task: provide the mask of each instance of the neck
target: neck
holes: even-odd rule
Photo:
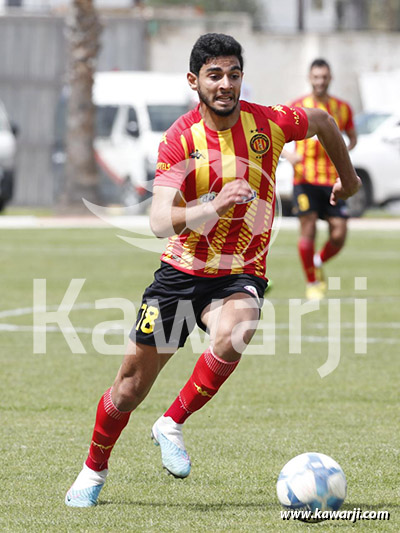
[[[240,115],[240,104],[239,102],[234,111],[228,116],[221,116],[212,111],[207,105],[200,101],[200,113],[204,121],[208,128],[215,131],[220,131],[229,129],[233,127],[239,119]]]
[[[326,93],[322,95],[317,95],[313,94],[313,96],[316,101],[324,104],[328,102],[329,98],[329,95]]]

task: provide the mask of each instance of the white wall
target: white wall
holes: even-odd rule
[[[297,12],[296,8],[297,0],[264,0],[262,2],[264,15],[261,27],[268,31],[269,30],[280,32],[292,33],[297,31]]]
[[[305,18],[305,30],[318,31],[322,32],[327,31],[334,31],[336,22],[335,2],[332,0],[323,0],[320,8],[315,7],[312,0],[306,0],[305,5],[305,9],[306,13]]]
[[[259,0],[264,14],[261,27],[266,31],[285,33],[296,33],[298,24],[298,0]],[[304,29],[312,31],[331,31],[335,29],[336,19],[335,4],[333,0],[322,0],[320,7],[312,0],[304,0]]]
[[[215,31],[224,31],[231,34],[240,41],[245,51],[245,80],[252,87],[253,100],[265,104],[285,103],[309,91],[307,79],[309,66],[312,60],[322,56],[330,63],[333,71],[332,93],[349,101],[358,112],[361,108],[361,99],[358,84],[358,75],[368,71],[390,71],[400,68],[400,35],[396,33],[384,33],[350,32],[321,34],[317,33],[307,33],[300,35],[253,33],[247,26],[235,26],[232,22],[230,27]],[[191,48],[199,35],[208,31],[207,24],[192,26],[183,24],[181,28],[176,25],[168,30],[161,28],[150,39],[149,70],[187,72]]]

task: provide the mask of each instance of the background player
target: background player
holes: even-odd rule
[[[85,507],[95,505],[108,473],[108,460],[113,447],[135,408],[143,401],[160,371],[174,352],[182,346],[196,322],[210,333],[210,346],[199,358],[189,379],[169,408],[153,425],[152,438],[160,446],[163,466],[174,476],[183,478],[189,475],[191,463],[182,438],[182,426],[188,417],[208,402],[238,365],[242,353],[255,332],[266,285],[266,258],[275,202],[273,177],[280,153],[285,142],[317,134],[325,144],[341,178],[333,187],[332,200],[347,197],[358,190],[359,184],[342,138],[333,120],[324,111],[295,109],[284,106],[266,107],[239,101],[243,72],[242,48],[236,40],[223,34],[207,34],[200,37],[192,49],[188,82],[200,99],[199,106],[176,121],[161,140],[150,218],[151,227],[157,237],[170,237],[160,267],[155,273],[153,282],[146,290],[123,362],[112,387],[100,399],[89,453],[82,470],[65,497],[68,506]],[[240,164],[244,161],[250,161],[247,167]]]
[[[330,202],[331,189],[337,177],[337,170],[319,140],[314,137],[296,143],[296,152],[284,151],[284,155],[294,166],[294,192],[295,212],[299,218],[300,224],[300,237],[298,243],[298,248],[307,283],[305,296],[309,299],[320,299],[324,297],[326,290],[326,285],[324,281],[321,266],[340,251],[346,239],[348,214],[344,200],[339,200],[334,206]],[[357,142],[356,132],[354,128],[352,110],[348,103],[328,94],[329,86],[332,78],[329,64],[323,59],[316,59],[311,64],[309,78],[313,93],[293,101],[291,105],[307,108],[319,108],[329,113],[334,119],[340,131],[345,132],[349,140],[348,149],[353,149]],[[315,254],[315,243],[318,217],[327,220],[329,227],[329,238],[320,251]]]

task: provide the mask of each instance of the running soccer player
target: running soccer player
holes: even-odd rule
[[[160,447],[163,466],[175,477],[184,478],[190,474],[191,463],[183,441],[182,430],[185,421],[208,402],[237,367],[242,353],[255,332],[266,287],[266,258],[274,209],[274,175],[281,150],[286,142],[317,134],[327,148],[341,178],[333,185],[332,202],[357,192],[359,184],[340,133],[327,113],[318,109],[306,110],[284,106],[266,107],[239,100],[243,74],[242,47],[233,37],[222,34],[205,34],[198,39],[191,52],[188,80],[190,87],[199,94],[200,104],[175,122],[161,139],[150,217],[151,228],[157,237],[170,237],[159,268],[155,273],[153,282],[144,292],[142,303],[122,364],[112,387],[105,392],[99,402],[89,453],[82,470],[66,495],[65,501],[68,506],[87,507],[95,505],[107,476],[110,453],[135,408],[143,401],[160,371],[176,350],[183,345],[196,323],[210,334],[210,347],[200,356],[189,379],[165,413],[153,424],[151,436]]]
[[[348,213],[345,202],[342,198],[334,206],[330,202],[331,191],[337,177],[337,171],[319,139],[314,137],[296,143],[296,151],[291,153],[285,150],[284,155],[294,166],[294,209],[300,221],[300,237],[298,243],[299,254],[307,282],[306,289],[306,297],[311,300],[324,298],[326,291],[326,287],[321,268],[323,264],[337,254],[342,248],[346,238]],[[332,78],[329,64],[323,59],[316,59],[310,64],[309,79],[312,89],[312,93],[294,101],[291,105],[306,108],[321,108],[333,117],[340,131],[345,132],[349,141],[347,150],[353,149],[357,142],[356,132],[354,127],[352,110],[349,104],[329,94],[328,90]],[[329,230],[329,238],[319,252],[315,253],[315,243],[318,218],[324,219],[328,222]]]

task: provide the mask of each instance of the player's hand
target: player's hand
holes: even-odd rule
[[[212,203],[218,215],[221,216],[225,214],[230,208],[236,204],[245,203],[254,197],[253,193],[248,183],[243,179],[237,179],[224,185],[220,192]]]
[[[335,183],[333,186],[330,198],[330,205],[336,205],[339,199],[345,200],[350,197],[354,195],[360,188],[362,186],[362,182],[360,178],[356,176],[357,180],[351,185],[353,186],[348,186],[344,187],[340,178],[337,178]]]

